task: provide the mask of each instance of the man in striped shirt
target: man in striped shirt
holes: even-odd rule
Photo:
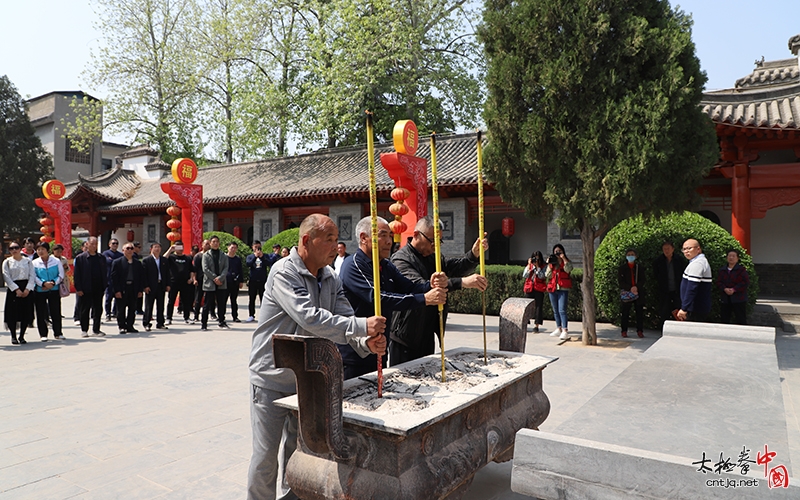
[[[710,266],[698,241],[694,239],[688,239],[683,243],[682,252],[689,262],[683,273],[680,289],[681,301],[681,308],[677,314],[677,320],[684,320],[701,322],[705,320],[711,309],[712,276]]]

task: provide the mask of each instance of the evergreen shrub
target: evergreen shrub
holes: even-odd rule
[[[683,212],[670,214],[656,218],[645,218],[638,216],[626,219],[610,230],[598,248],[595,259],[595,293],[600,311],[616,325],[620,322],[620,302],[617,269],[624,262],[626,248],[636,249],[638,261],[646,273],[646,283],[644,293],[646,327],[657,328],[659,324],[659,312],[653,262],[662,252],[663,241],[672,241],[675,247],[675,254],[680,254],[683,242],[691,237],[698,240],[710,265],[714,282],[718,271],[726,262],[726,251],[734,248],[740,252],[740,263],[747,269],[750,280],[748,291],[749,309],[754,305],[759,292],[758,281],[752,259],[733,236],[720,226],[696,213]],[[709,320],[719,321],[719,294],[715,284],[712,288],[712,310]]]
[[[299,239],[299,228],[292,228],[283,231],[277,234],[262,244],[262,248],[265,253],[269,253],[272,252],[272,248],[275,244],[279,244],[282,247],[286,247],[290,249],[298,245]]]

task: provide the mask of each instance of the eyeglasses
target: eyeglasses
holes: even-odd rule
[[[14,251],[14,250],[18,250],[21,248],[18,246],[11,246],[10,245],[9,250]]]
[[[435,241],[427,236],[424,232],[421,231],[419,232],[430,244],[435,245]]]
[[[110,245],[118,245],[118,242],[111,242]]]
[[[134,250],[134,247],[123,247],[123,250]]]

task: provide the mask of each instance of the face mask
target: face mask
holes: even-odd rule
[[[632,263],[636,260],[636,256],[632,256],[626,256],[626,260],[630,263]]]

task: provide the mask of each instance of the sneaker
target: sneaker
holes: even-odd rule
[[[106,315],[105,320],[107,322],[111,322],[112,318],[111,315]]]
[[[139,333],[139,330],[138,330],[134,328],[130,328],[125,330],[129,333]]]
[[[22,344],[27,344],[27,341],[23,338],[20,337],[19,339],[19,343]]]
[[[628,331],[623,331],[622,330],[621,335],[623,338],[627,338],[628,337],[627,332]]]
[[[172,319],[167,319],[166,321],[166,325],[172,325]]]
[[[150,332],[151,331],[151,327],[150,326],[146,326],[144,327],[146,332]]]
[[[76,326],[80,326],[80,320],[74,320],[74,325]]]
[[[14,345],[18,345],[20,344],[19,339],[18,341],[15,337],[14,339],[12,339],[11,343]]]
[[[253,316],[249,316],[246,320],[247,323],[252,322],[254,321],[254,317]]]
[[[122,328],[118,330],[120,335],[125,335],[127,333],[126,329]]]
[[[217,318],[216,314],[212,314],[211,316],[210,314],[211,319],[216,320],[217,320]]]
[[[157,325],[156,328],[158,330],[168,330],[168,327],[164,325]]]
[[[105,335],[105,333],[101,331],[97,331],[92,333],[92,336],[99,337],[104,337]]]
[[[40,337],[41,342],[47,342],[49,341],[48,337]]]
[[[639,338],[644,338],[644,335],[642,330],[638,330],[640,331],[637,331],[637,334]]]
[[[89,333],[86,331],[82,331],[81,336],[83,338],[87,338],[89,337]]]
[[[185,320],[185,324],[190,325],[190,324],[194,324],[193,320],[187,319]]]
[[[233,322],[238,323],[242,322],[237,318],[235,318],[234,317]]]
[[[209,331],[208,327],[206,326],[202,326],[202,324],[200,330],[203,331]]]
[[[57,340],[65,340],[65,337],[62,335],[56,335],[55,338]]]
[[[221,323],[218,325],[220,329],[230,329],[230,328],[227,323]]]
[[[533,333],[540,333],[540,331],[539,326],[535,326],[533,329]]]
[[[561,329],[560,327],[556,327],[556,328],[552,333],[551,331],[550,336],[559,336],[561,333]]]
[[[565,340],[569,339],[568,331],[565,329],[566,330],[562,330],[562,332],[560,336],[559,337],[560,340]]]

